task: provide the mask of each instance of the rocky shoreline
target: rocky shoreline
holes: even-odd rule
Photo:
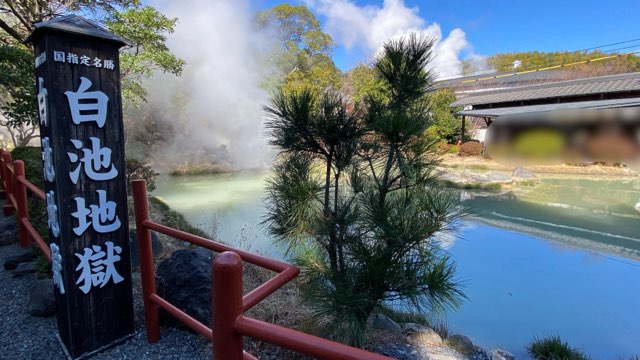
[[[471,189],[499,190],[506,186],[521,185],[529,186],[534,185],[539,181],[538,177],[531,171],[522,167],[516,167],[509,176],[503,172],[472,171],[468,169],[461,170],[449,168],[439,168],[436,175],[438,180],[446,186],[458,188]]]

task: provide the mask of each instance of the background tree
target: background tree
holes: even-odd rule
[[[304,6],[294,6],[287,4],[282,4],[256,14],[254,22],[257,29],[270,32],[279,40],[277,44],[278,48],[273,50],[271,60],[278,71],[275,77],[269,78],[268,87],[282,90],[286,93],[290,93],[308,89],[316,93],[328,88],[340,88],[340,72],[336,67],[331,58],[334,47],[333,39],[327,34],[323,33],[319,23],[314,14]]]
[[[451,89],[441,89],[430,92],[427,96],[427,100],[429,104],[429,109],[433,122],[427,130],[428,136],[434,137],[438,140],[443,140],[449,143],[454,143],[460,139],[461,121],[455,115],[456,112],[461,110],[461,108],[454,108],[450,106],[456,99],[455,92]]]
[[[350,88],[347,92],[350,96],[354,103],[363,103],[369,96],[382,97],[385,95],[384,88],[385,85],[382,79],[378,77],[374,68],[364,64],[358,64],[357,66],[350,70],[345,74],[345,78],[349,78],[345,83],[350,83]]]
[[[141,82],[155,71],[169,72],[175,75],[180,75],[185,63],[170,52],[165,43],[167,34],[173,32],[177,19],[168,18],[150,6],[142,6],[138,0],[72,1],[35,1],[3,0],[0,5],[0,68],[4,75],[0,76],[0,91],[3,95],[2,120],[0,124],[10,128],[16,146],[23,144],[35,135],[35,129],[37,122],[32,50],[22,43],[32,31],[35,23],[71,13],[80,13],[96,21],[105,23],[110,30],[131,42],[132,46],[124,48],[121,53],[121,68],[124,102],[126,106],[134,106],[144,101],[145,91]],[[4,72],[5,68],[11,70],[11,74]]]
[[[514,71],[513,65],[514,61],[520,61],[521,65],[515,71],[522,71],[533,70],[556,65],[565,64],[600,58],[612,55],[618,55],[618,52],[605,52],[598,50],[593,51],[569,51],[547,52],[533,51],[525,52],[503,53],[493,55],[487,58],[487,64],[498,72],[510,72]],[[569,75],[574,75],[572,78],[588,76],[607,75],[630,72],[640,71],[640,57],[636,54],[632,54],[610,59],[569,67],[563,70]],[[475,67],[470,61],[463,62],[463,73],[473,71]]]
[[[461,109],[449,106],[456,100],[456,96],[453,90],[449,89],[440,89],[438,90],[431,90],[423,95],[430,114],[430,122],[425,134],[429,140],[442,140],[453,143],[459,139],[460,129],[460,121],[454,114]],[[383,99],[387,96],[385,81],[374,67],[362,64],[359,64],[345,74],[345,91],[350,97],[354,103],[359,104],[366,102],[367,99],[371,97],[379,99]]]
[[[367,320],[372,312],[396,302],[416,312],[426,313],[457,306],[463,295],[455,278],[455,265],[433,237],[437,232],[450,229],[457,216],[455,195],[437,186],[433,180],[433,151],[422,135],[430,122],[425,93],[432,80],[427,68],[434,42],[413,36],[408,39],[388,43],[373,68],[384,84],[384,97],[367,96],[363,112],[351,112],[340,96],[327,92],[319,96],[308,90],[291,93],[279,93],[265,109],[270,116],[267,126],[272,142],[279,150],[275,171],[268,186],[266,223],[271,234],[288,246],[301,266],[305,298],[314,306],[314,317],[323,334],[359,346],[363,345]]]
[[[36,135],[36,125],[38,120],[33,71],[33,54],[25,46],[14,46],[0,43],[0,126],[6,128],[11,138],[13,147],[26,146]]]

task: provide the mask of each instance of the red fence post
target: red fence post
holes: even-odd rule
[[[4,152],[7,151],[3,149],[1,150],[0,151],[0,188],[1,186],[0,193],[0,199],[6,199],[6,189],[5,185],[6,173],[4,158]]]
[[[13,176],[14,176],[8,167],[12,162],[11,154],[7,151],[3,151],[2,156],[3,160],[4,182],[7,200],[3,208],[3,212],[4,216],[9,216],[13,214],[14,210],[14,205],[11,199],[11,195],[14,191],[13,182]]]
[[[17,160],[12,164],[14,165],[15,181],[15,195],[17,206],[16,216],[18,224],[19,234],[19,243],[22,248],[30,246],[30,237],[24,222],[25,218],[28,222],[29,217],[26,185],[22,182],[25,181],[25,171],[24,162],[21,160]]]
[[[212,263],[212,293],[213,303],[212,310],[214,349],[213,348],[214,360],[239,360],[243,359],[243,336],[234,329],[236,320],[242,313],[242,260],[238,254],[228,251],[220,254],[215,257]]]
[[[140,268],[143,294],[143,298],[145,317],[145,322],[148,342],[153,343],[158,342],[160,338],[160,332],[158,314],[158,306],[155,302],[151,300],[151,295],[156,294],[154,264],[153,259],[151,231],[144,226],[144,222],[149,220],[148,204],[145,180],[135,180],[131,182],[134,202],[134,208],[136,223],[136,234],[138,245],[140,260]]]

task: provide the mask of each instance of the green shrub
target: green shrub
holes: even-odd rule
[[[17,147],[11,151],[12,160],[22,160],[25,164],[25,174],[27,179],[35,185],[42,189],[44,185],[43,178],[43,172],[42,151],[40,147]]]
[[[131,194],[132,188],[131,184],[132,180],[142,179],[146,180],[146,187],[148,192],[155,190],[156,186],[155,181],[159,173],[155,172],[151,166],[143,163],[136,159],[130,158],[126,160],[127,180],[128,192],[130,196]]]
[[[532,343],[528,347],[528,351],[532,358],[536,360],[589,360],[590,358],[578,349],[573,348],[567,343],[561,340],[559,336],[552,336],[540,339],[534,339]]]

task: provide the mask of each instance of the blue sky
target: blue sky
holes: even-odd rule
[[[447,60],[443,60],[442,70],[446,72],[455,62],[453,55],[458,59],[507,52],[537,50],[541,51],[576,50],[633,39],[640,38],[640,26],[637,21],[640,14],[640,0],[612,0],[608,1],[590,0],[577,1],[553,0],[522,1],[492,0],[475,1],[471,0],[432,0],[428,1],[406,0],[298,0],[289,3],[308,5],[321,22],[324,30],[332,35],[338,46],[333,59],[341,70],[347,70],[359,62],[366,62],[371,56],[380,37],[373,39],[367,34],[374,32],[384,24],[391,26],[391,31],[397,34],[402,31],[402,24],[393,27],[394,13],[405,20],[406,26],[433,32],[435,28],[430,26],[437,22],[444,41],[454,29],[459,29],[451,39],[449,48],[442,51]],[[271,0],[250,0],[253,10],[268,8],[283,2]],[[640,41],[609,47],[602,50],[638,45],[633,48],[621,50],[626,51],[640,50]],[[384,13],[384,19],[377,23],[371,19]],[[359,25],[361,34],[351,31]],[[367,19],[372,20],[370,24],[363,24]],[[340,11],[347,6],[350,11]]]

